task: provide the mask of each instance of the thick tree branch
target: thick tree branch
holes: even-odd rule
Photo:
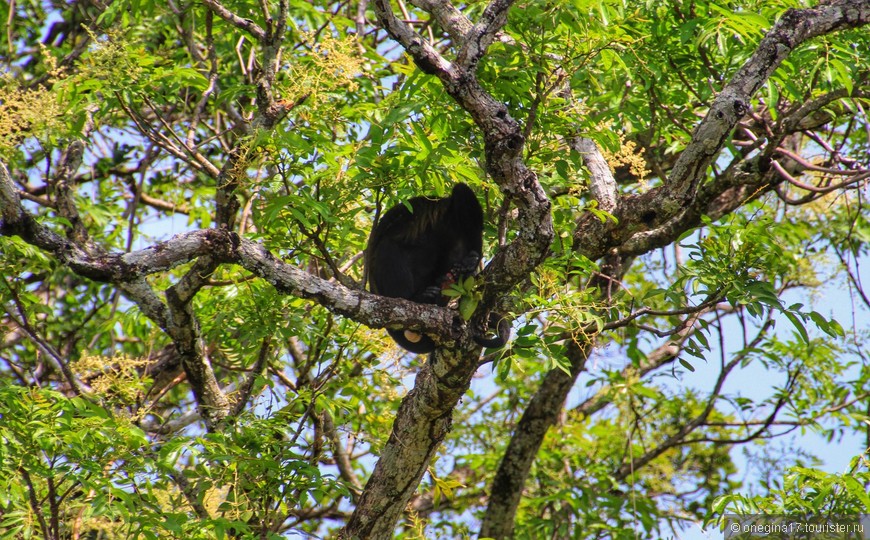
[[[539,388],[527,405],[501,460],[490,490],[490,499],[482,522],[480,536],[490,538],[510,538],[514,527],[515,516],[529,472],[545,435],[551,426],[555,424],[564,406],[565,398],[579,375],[584,370],[593,342],[587,340],[581,344],[574,340],[568,342],[567,356],[571,363],[570,375],[555,369],[547,373]]]
[[[654,199],[664,205],[672,202],[685,203],[693,197],[698,185],[705,177],[706,169],[719,153],[732,129],[749,108],[750,99],[794,49],[812,38],[833,32],[870,24],[870,4],[865,0],[841,0],[807,9],[786,11],[761,41],[752,56],[732,78],[714,101],[708,113],[695,130],[692,140],[677,160],[669,177],[666,189],[661,190]],[[663,207],[664,212],[672,214],[679,209]]]
[[[428,465],[452,425],[452,412],[467,389],[477,364],[480,348],[470,344],[470,350],[438,349],[417,375],[414,387],[402,401],[388,441],[380,451],[380,457],[350,519],[339,538],[389,538],[393,535],[395,524],[419,484]]]
[[[0,199],[4,218],[0,226],[0,234],[11,236],[15,235],[53,255],[75,272],[96,281],[113,283],[135,291],[147,276],[166,271],[201,257],[210,257],[216,262],[237,264],[266,280],[281,292],[314,300],[335,312],[376,328],[391,327],[400,328],[409,326],[450,339],[464,339],[463,325],[457,314],[450,309],[421,304],[401,299],[393,299],[347,288],[337,283],[325,280],[277,259],[264,247],[225,230],[205,229],[178,234],[168,240],[135,252],[91,255],[39,223],[23,210],[11,183],[1,182],[6,168],[0,162]],[[166,322],[162,316],[153,320],[166,329]],[[5,204],[7,200],[15,200],[19,206]],[[12,198],[4,197],[11,192]],[[15,220],[6,219],[7,214]]]
[[[463,64],[454,65],[447,61],[407,24],[395,17],[388,0],[374,0],[373,6],[383,27],[411,54],[420,69],[439,78],[447,91],[471,116],[483,133],[485,143],[486,169],[518,208],[517,239],[496,254],[484,274],[486,284],[484,306],[488,306],[523,279],[546,257],[553,234],[550,205],[534,173],[527,168],[522,159],[524,140],[519,124],[509,115],[505,106],[496,100],[481,87],[472,68],[476,64],[475,55],[483,53],[504,21],[509,3],[498,0],[488,7],[480,25],[475,27],[476,42],[467,46]],[[342,533],[346,537],[390,537],[395,523],[417,486],[432,456],[451,425],[452,413],[477,367],[479,348],[466,345],[464,349],[438,350],[417,376],[414,388],[401,403],[391,435],[350,519]]]
[[[424,73],[437,75],[441,78],[446,77],[451,78],[456,76],[453,66],[408,24],[400,20],[393,12],[389,0],[374,0],[372,4],[379,21],[388,34],[394,39],[399,42],[412,57],[417,65]]]
[[[507,21],[507,13],[514,0],[493,0],[485,9],[479,21],[474,25],[470,31],[466,32],[460,50],[457,55],[457,62],[467,73],[474,73],[480,60],[486,52],[488,48],[495,39],[497,33],[503,28]]]
[[[467,33],[472,29],[473,25],[469,19],[458,9],[447,0],[410,0],[412,4],[426,11],[432,15],[437,23],[447,32],[455,43],[459,43],[463,42]]]
[[[638,255],[669,244],[685,232],[700,224],[702,216],[706,215],[715,220],[754,199],[775,188],[782,179],[776,176],[774,170],[760,171],[761,156],[757,156],[752,159],[741,163],[737,168],[731,169],[714,181],[701,186],[694,200],[671,219],[654,229],[638,232],[618,247],[619,252],[628,255]],[[636,212],[643,211],[639,207]]]
[[[167,307],[170,313],[170,319],[163,329],[172,339],[181,359],[184,370],[199,405],[199,412],[210,431],[220,426],[231,410],[231,403],[220,387],[213,369],[204,349],[201,337],[201,328],[190,301],[185,301],[179,297],[175,288],[171,286],[165,293]]]
[[[680,216],[693,201],[711,163],[716,159],[738,121],[749,109],[750,99],[765,82],[791,51],[812,38],[838,31],[862,26],[870,23],[870,4],[865,0],[838,0],[813,8],[786,11],[762,40],[754,53],[723,88],[694,132],[690,142],[678,158],[666,182],[660,187],[638,196],[626,196],[620,200],[616,214],[619,223],[601,222],[591,215],[585,215],[579,220],[575,236],[575,248],[590,259],[597,260],[610,249],[631,242],[634,246],[649,245],[646,239],[632,237],[647,234],[650,230],[666,226],[676,216]],[[636,247],[629,251],[636,253]]]

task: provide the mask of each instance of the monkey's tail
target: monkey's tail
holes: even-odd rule
[[[476,334],[472,337],[476,343],[487,348],[500,348],[506,345],[510,337],[511,325],[507,318],[498,313],[490,312],[488,317],[487,330],[495,328],[496,334],[494,337],[487,337],[481,334]]]

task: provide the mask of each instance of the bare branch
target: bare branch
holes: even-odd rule
[[[736,366],[743,362],[752,349],[760,343],[767,331],[774,324],[769,318],[760,328],[753,340],[738,354],[724,365],[711,392],[704,409],[694,418],[681,427],[677,432],[669,436],[661,443],[641,456],[631,459],[620,467],[613,475],[620,480],[626,478],[651,461],[673,447],[685,444],[687,435],[704,424],[714,408],[721,395],[721,391],[727,377]],[[770,419],[775,418],[776,410]],[[767,428],[768,423],[762,430]]]
[[[19,328],[27,335],[36,346],[46,357],[53,368],[62,374],[76,395],[84,395],[88,389],[78,379],[69,367],[68,363],[54,347],[40,335],[33,327],[28,320],[25,308],[16,291],[3,278],[2,282],[9,292],[20,318],[14,316],[10,310],[6,316]]]
[[[244,382],[240,386],[238,394],[231,415],[236,416],[242,412],[247,405],[257,379],[263,374],[267,365],[270,351],[271,340],[268,336],[262,340],[259,352],[256,360]]]
[[[342,478],[350,484],[352,496],[356,499],[361,493],[363,488],[362,484],[353,469],[350,457],[341,441],[341,437],[335,425],[333,417],[327,410],[322,411],[324,433],[329,439],[331,451],[337,467]]]

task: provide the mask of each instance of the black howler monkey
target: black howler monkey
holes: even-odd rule
[[[483,211],[473,191],[464,182],[454,185],[451,195],[443,198],[416,197],[387,211],[372,230],[365,256],[370,292],[384,296],[411,300],[419,303],[447,305],[449,298],[442,294],[442,290],[451,284],[476,273],[482,254]],[[436,346],[431,338],[412,331],[387,330],[391,337],[402,347],[414,353],[420,354],[432,352]],[[491,314],[487,323],[496,329],[498,336],[490,338],[475,333],[474,340],[484,347],[503,347],[508,340],[510,328],[508,322],[495,314]]]

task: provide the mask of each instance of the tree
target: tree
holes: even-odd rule
[[[82,2],[12,2],[4,7],[5,80],[0,95],[0,224],[4,305],[0,413],[0,518],[13,537],[278,537],[300,531],[353,538],[424,537],[659,537],[659,530],[721,515],[737,486],[731,451],[810,428],[832,439],[865,429],[867,392],[866,323],[839,324],[817,295],[828,281],[847,280],[851,301],[870,308],[857,270],[870,239],[863,191],[870,176],[868,0],[833,0],[810,6],[786,2],[493,2],[454,5],[444,0],[329,2]],[[456,310],[367,294],[361,255],[372,223],[386,209],[419,194],[444,194],[459,180],[471,184],[485,205],[488,263],[466,295],[478,306],[468,322]],[[504,350],[482,352],[469,336],[492,311],[511,314],[515,336]],[[422,329],[440,345],[428,359],[401,354],[380,328]],[[748,397],[727,384],[742,370],[754,370],[769,381],[765,395]],[[790,455],[771,470],[807,463]],[[774,500],[786,499],[781,486],[767,485]],[[691,378],[700,367],[714,380]]]

